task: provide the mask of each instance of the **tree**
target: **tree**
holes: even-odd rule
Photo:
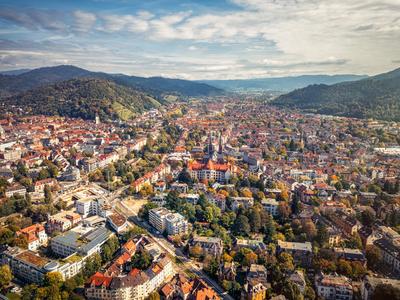
[[[377,267],[382,260],[382,253],[380,249],[374,245],[370,245],[366,248],[366,252],[367,264],[369,268],[374,269]]]
[[[143,249],[135,254],[132,259],[132,267],[135,268],[142,270],[146,270],[151,264],[152,262],[152,258],[150,254],[145,250]]]
[[[303,230],[306,234],[307,235],[307,239],[311,241],[311,239],[312,241],[317,234],[317,231],[315,226],[313,222],[311,220],[307,220],[303,222]]]
[[[102,249],[102,254],[101,252],[102,260],[104,263],[111,260],[113,254],[110,248],[106,243]]]
[[[51,204],[53,200],[52,192],[51,191],[50,186],[46,184],[44,188],[44,199],[46,204]]]
[[[281,218],[282,219],[284,220],[289,218],[291,211],[290,213],[290,208],[286,202],[282,201],[280,201],[278,207],[278,213]]]
[[[248,218],[244,215],[239,215],[235,221],[232,228],[233,232],[237,235],[241,235],[246,236],[249,234],[251,229],[250,226]]]
[[[13,275],[9,266],[10,265],[2,265],[0,268],[0,289],[2,290],[8,286],[13,278]]]
[[[348,277],[352,275],[352,268],[349,262],[345,261],[347,260],[340,259],[338,262],[337,267],[338,272],[343,275],[348,276]]]
[[[196,244],[197,245],[193,245],[195,246],[190,247],[189,251],[190,255],[191,256],[195,258],[200,258],[203,252],[201,247],[200,246]]]
[[[378,284],[372,294],[371,300],[396,300],[400,300],[400,289],[393,286],[389,284]]]
[[[158,292],[156,291],[154,292],[153,292],[148,296],[147,300],[160,300],[160,296]]]
[[[294,269],[294,263],[292,255],[288,253],[284,252],[283,252],[279,255],[278,260],[279,262],[282,269],[282,270],[287,271],[293,271]]]
[[[375,214],[372,210],[368,209],[365,209],[361,214],[361,223],[365,226],[369,227],[372,226],[375,221]]]
[[[62,277],[61,273],[57,272],[50,272],[46,274],[44,278],[44,284],[47,286],[55,286],[60,287],[63,281],[63,277]]]

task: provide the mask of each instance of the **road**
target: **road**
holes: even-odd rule
[[[176,269],[180,270],[182,272],[188,271],[194,274],[203,280],[209,285],[212,286],[222,299],[227,300],[235,300],[220,287],[219,284],[212,279],[200,268],[195,265],[192,260],[191,260],[184,255],[181,250],[174,247],[175,246],[163,237],[157,236],[151,232],[154,230],[147,222],[139,221],[136,215],[132,212],[130,208],[125,205],[121,200],[116,205],[120,213],[121,213],[128,219],[130,223],[144,228],[148,231],[148,233],[152,240],[162,249],[167,253],[173,257],[179,262],[175,264]]]

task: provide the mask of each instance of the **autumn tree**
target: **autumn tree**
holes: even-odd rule
[[[13,275],[9,266],[10,265],[2,265],[0,268],[0,290],[4,290],[10,283],[13,278]]]

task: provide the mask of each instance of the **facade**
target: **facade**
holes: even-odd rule
[[[204,156],[203,161],[196,161],[189,162],[187,168],[191,178],[196,180],[203,181],[210,181],[208,180],[216,181],[222,183],[228,182],[233,175],[236,174],[236,168],[233,164],[224,161],[223,152],[222,137],[220,134],[219,141],[219,148],[217,153],[214,148],[212,141],[211,134],[210,134],[208,147],[207,148],[207,154]]]
[[[154,262],[150,268],[144,271],[134,269],[124,276],[107,276],[98,272],[88,279],[85,285],[85,295],[87,299],[127,300],[135,299],[136,300],[144,300],[151,293],[163,284],[175,274],[175,272],[171,260],[164,256],[160,258],[157,262]]]
[[[353,300],[353,289],[350,281],[347,277],[334,275],[329,275],[321,274],[316,277],[315,283],[317,295],[322,298],[326,300]]]
[[[64,232],[72,228],[78,224],[82,221],[82,219],[80,215],[72,212],[61,212],[57,214],[49,217],[48,221],[46,224],[46,230],[51,233],[54,232]]]
[[[47,245],[48,237],[42,224],[35,224],[20,230],[16,232],[17,236],[23,236],[27,239],[28,245],[28,249],[32,251],[35,251],[41,246]]]
[[[262,198],[261,203],[267,212],[271,214],[272,216],[276,216],[278,215],[278,211],[279,203],[276,199],[270,198],[266,198],[268,199],[263,199]]]
[[[400,273],[400,247],[397,243],[397,245],[387,238],[382,238],[375,241],[374,240],[374,245],[378,247],[381,250],[382,254],[382,259],[384,263],[388,266],[396,273]]]
[[[9,198],[13,196],[18,195],[24,196],[25,195],[27,191],[25,187],[20,184],[14,184],[6,189],[5,194],[6,197]]]
[[[158,207],[160,208],[155,208],[149,211],[149,223],[160,232],[162,233],[166,231],[169,235],[182,234],[189,232],[189,225],[187,221],[183,216],[178,213],[172,213],[167,209],[163,207]]]
[[[223,242],[220,238],[214,237],[206,237],[196,236],[190,241],[189,245],[189,249],[195,246],[199,246],[202,250],[204,254],[206,254],[214,256],[221,256],[223,252]]]
[[[376,287],[377,286],[383,284],[387,285],[391,285],[396,288],[400,290],[400,280],[396,279],[383,278],[375,277],[368,275],[366,275],[363,279],[361,285],[361,299],[364,300],[371,300],[374,291]]]
[[[58,272],[62,275],[64,280],[72,277],[78,274],[82,269],[84,265],[84,258],[75,255],[74,257],[71,256],[61,261],[53,260],[39,256],[39,255],[29,250],[22,249],[17,247],[8,248],[8,249],[2,253],[2,258],[1,263],[10,265],[13,275],[26,282],[31,283],[41,284],[46,274],[50,272]]]

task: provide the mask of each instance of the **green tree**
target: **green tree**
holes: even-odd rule
[[[152,258],[150,254],[145,250],[144,249],[134,254],[132,260],[132,267],[135,268],[142,270],[145,270],[150,267],[150,266],[152,262]]]
[[[53,200],[53,198],[50,186],[46,184],[44,188],[44,199],[46,204],[51,204]]]
[[[235,221],[232,229],[235,234],[239,236],[241,235],[246,236],[250,233],[251,227],[250,229],[249,219],[244,215],[239,215]]]

